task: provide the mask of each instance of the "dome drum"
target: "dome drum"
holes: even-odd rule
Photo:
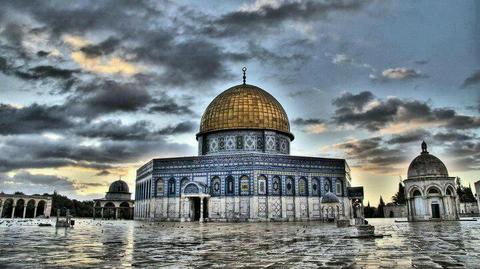
[[[121,180],[117,180],[110,184],[109,190],[106,194],[105,198],[108,200],[130,200],[131,196],[128,185],[125,181]]]

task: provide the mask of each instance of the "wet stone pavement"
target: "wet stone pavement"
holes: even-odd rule
[[[344,237],[355,234],[354,228],[337,228],[332,224],[314,222],[300,223],[153,223],[134,221],[98,221],[77,219],[74,229],[35,226],[34,221],[12,224],[0,218],[0,268],[63,268],[67,267],[112,268],[137,267],[206,268],[397,268],[480,268],[480,222],[395,223],[392,219],[373,219],[369,222],[376,227],[376,233],[392,235],[379,239],[352,239]]]

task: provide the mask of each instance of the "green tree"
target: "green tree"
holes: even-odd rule
[[[394,204],[399,205],[403,205],[406,203],[405,194],[405,189],[404,185],[400,182],[398,186],[398,191],[393,197],[392,195],[392,199],[394,203]]]
[[[377,212],[376,217],[380,218],[384,218],[384,208],[385,204],[383,199],[381,195],[380,197],[379,204],[377,208]]]

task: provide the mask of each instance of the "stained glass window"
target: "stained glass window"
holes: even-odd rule
[[[276,176],[274,176],[272,180],[272,193],[278,195],[282,194],[281,193],[281,181],[280,177]]]
[[[162,179],[158,179],[156,182],[156,195],[157,197],[165,195],[164,194],[164,181]]]
[[[291,177],[287,177],[286,182],[286,194],[289,195],[294,195],[295,193],[294,179]]]
[[[320,192],[320,187],[319,180],[317,178],[313,178],[312,181],[312,195],[314,195],[318,196],[320,194],[319,190]]]
[[[211,191],[212,195],[220,195],[221,193],[221,182],[220,178],[216,176],[215,178],[214,176],[211,182]]]
[[[246,176],[242,176],[240,179],[240,190],[242,195],[248,195],[249,193],[250,188],[249,183],[249,178]]]
[[[234,193],[234,178],[232,176],[228,176],[226,179],[226,183],[225,181],[226,187],[226,194],[229,195],[233,195]]]
[[[266,194],[267,190],[266,189],[266,183],[267,181],[265,176],[262,175],[258,177],[258,194],[262,195]]]
[[[175,180],[176,179],[172,178],[169,180],[168,187],[168,192],[169,196],[171,196],[175,195],[176,190],[175,189]]]
[[[298,183],[298,187],[299,195],[307,195],[307,183],[306,178],[303,177],[299,179]]]

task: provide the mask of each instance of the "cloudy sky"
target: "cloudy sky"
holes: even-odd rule
[[[102,197],[109,183],[121,176],[133,187],[136,168],[154,157],[196,155],[196,134],[202,112],[213,98],[223,90],[241,82],[241,67],[248,66],[247,81],[270,92],[281,102],[288,114],[296,137],[292,145],[292,154],[299,155],[346,158],[352,168],[353,185],[365,185],[367,199],[376,204],[381,193],[388,201],[396,190],[400,177],[405,177],[408,164],[420,151],[420,144],[423,139],[429,144],[429,151],[445,161],[451,176],[459,176],[467,183],[480,179],[480,2],[473,1],[354,1],[251,0],[245,1],[1,1],[0,18],[0,190],[8,192],[19,190],[30,194],[56,191],[81,199]]]

